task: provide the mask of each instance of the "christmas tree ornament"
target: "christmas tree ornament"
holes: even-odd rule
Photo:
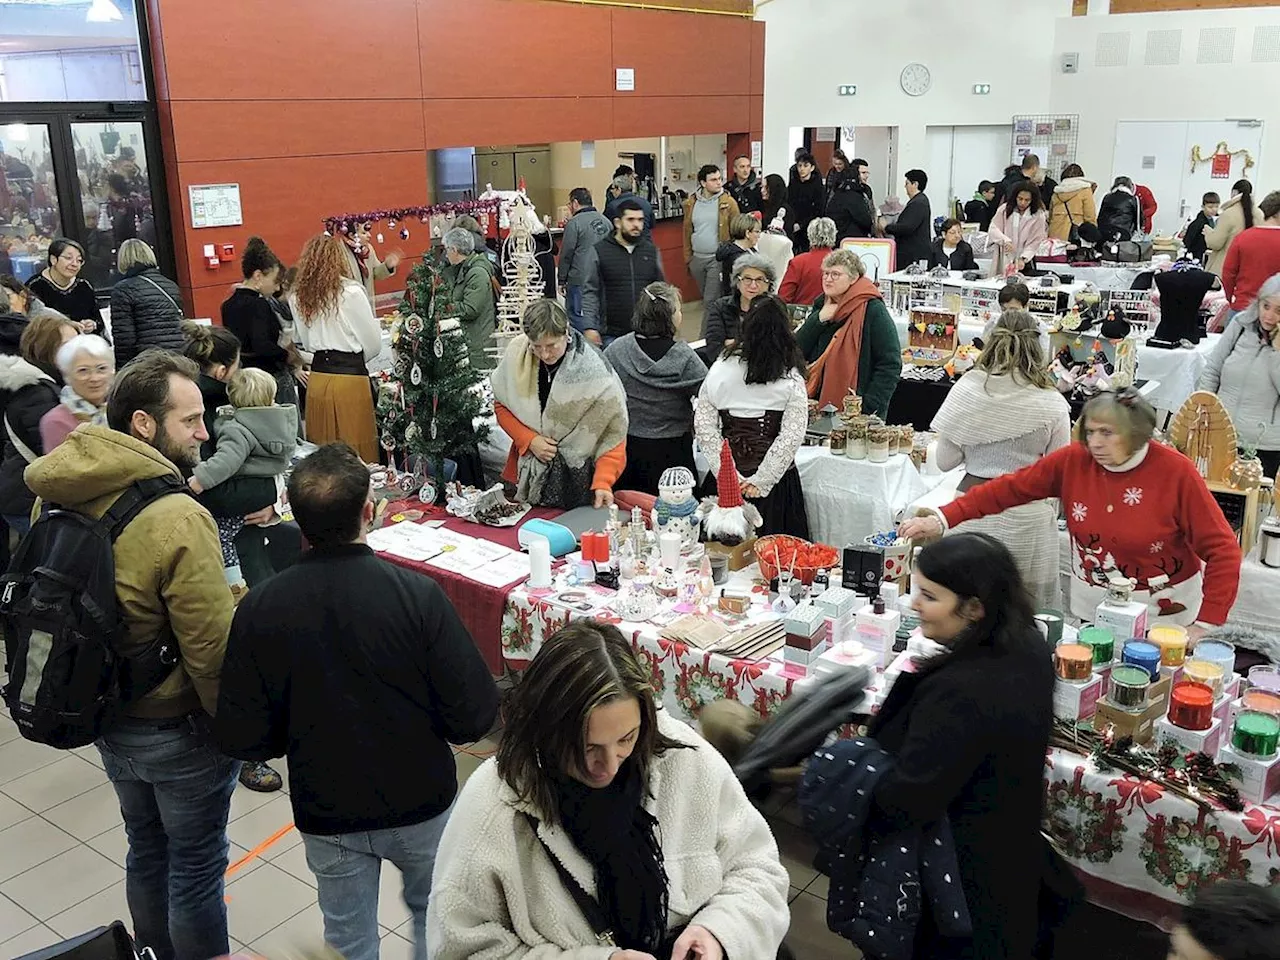
[[[404,436],[406,445],[413,446],[417,441],[421,434],[421,429],[417,423],[411,422],[405,427]]]
[[[418,497],[421,502],[425,504],[434,504],[438,498],[438,491],[434,483],[429,479],[424,481],[418,492]]]
[[[438,432],[437,421],[433,418],[430,422],[429,426],[430,438],[433,441],[437,439]]]
[[[443,339],[439,336],[437,336],[434,341],[433,346],[433,353],[437,359],[442,358],[444,353],[444,346]]]
[[[377,243],[382,244],[384,241],[384,236],[380,231],[376,236]]]
[[[409,380],[412,385],[416,387],[421,385],[423,381],[423,374],[421,366],[415,362],[410,371]]]
[[[395,437],[390,432],[382,432],[380,439],[380,444],[384,450],[391,451],[395,449],[397,445]]]
[[[408,370],[409,362],[406,356],[401,355],[397,355],[393,362],[393,372],[398,377],[403,378]]]
[[[416,336],[420,335],[423,331],[424,327],[424,322],[422,318],[416,314],[411,314],[405,321],[405,328],[411,335]]]
[[[391,217],[388,222],[388,229],[395,229],[397,222],[396,217]]]
[[[400,231],[400,238],[405,241],[409,240],[410,236],[410,230],[406,227]]]

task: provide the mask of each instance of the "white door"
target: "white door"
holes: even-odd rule
[[[1248,149],[1256,164],[1249,172],[1251,180],[1257,181],[1263,130],[1261,126],[1251,128],[1232,121],[1120,121],[1117,125],[1112,177],[1124,175],[1152,190],[1158,205],[1153,224],[1153,233],[1160,235],[1175,235],[1200,209],[1202,195],[1210,190],[1219,193],[1224,200],[1229,196],[1231,183],[1243,176],[1244,157],[1233,158],[1230,177],[1213,179],[1211,162],[1198,164],[1195,172],[1190,171],[1193,147],[1198,146],[1202,157],[1210,155],[1219,141],[1226,141],[1230,150]],[[1100,183],[1099,202],[1111,183]]]
[[[948,127],[927,127],[926,142],[930,165],[925,168],[929,178],[928,194],[934,214],[949,217],[953,215],[954,201],[968,202],[983,179],[999,182],[1006,167],[1012,128],[1007,125],[972,125]]]

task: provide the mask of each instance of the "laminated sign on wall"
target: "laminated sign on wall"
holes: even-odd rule
[[[243,224],[239,184],[234,184],[189,185],[189,196],[191,211],[191,224],[193,228],[236,226]]]

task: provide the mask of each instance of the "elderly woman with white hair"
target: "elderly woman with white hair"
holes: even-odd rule
[[[523,332],[511,341],[491,378],[497,422],[513,441],[502,479],[516,485],[516,496],[521,502],[567,509],[591,503],[598,508],[613,504],[613,489],[626,464],[626,439],[629,425],[626,394],[618,377],[600,352],[569,324],[567,313],[554,301],[543,299],[528,306],[522,320]]]
[[[113,349],[104,339],[94,334],[80,334],[64,342],[56,354],[56,364],[64,382],[57,405],[43,416],[40,422],[40,434],[45,454],[51,452],[74,430],[83,423],[106,426],[106,404],[116,369]]]
[[[1252,304],[1231,320],[1211,355],[1197,383],[1197,389],[1215,392],[1231,416],[1242,443],[1255,444],[1266,475],[1275,479],[1280,462],[1280,273],[1265,280]]]
[[[493,336],[496,325],[496,308],[489,264],[485,256],[475,251],[474,235],[469,231],[455,227],[445,233],[442,242],[446,262],[441,271],[447,313],[459,321],[467,341],[469,358],[472,366],[486,371],[494,366],[488,349],[493,345]]]
[[[806,252],[795,256],[788,265],[777,294],[788,304],[811,304],[823,295],[822,262],[836,245],[837,231],[834,220],[828,217],[819,217],[810,222],[807,233],[810,249]]]
[[[117,264],[121,278],[111,291],[111,321],[117,367],[121,367],[147,348],[153,347],[181,351],[184,342],[180,327],[184,317],[177,285],[159,271],[154,250],[145,242],[136,238],[126,240],[119,246]]]
[[[742,323],[754,299],[769,292],[776,285],[777,275],[772,261],[762,254],[751,252],[740,255],[734,262],[729,284],[730,293],[709,302],[705,310],[705,346],[702,351],[703,359],[709,364],[718,359],[725,349],[733,346],[739,337]]]

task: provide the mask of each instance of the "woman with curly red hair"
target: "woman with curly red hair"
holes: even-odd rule
[[[351,445],[366,463],[378,461],[378,441],[367,363],[381,352],[381,330],[361,283],[350,275],[350,267],[340,241],[323,233],[306,242],[298,262],[296,280],[288,298],[296,321],[295,334],[303,351],[314,355],[308,386],[306,428],[307,440],[319,444],[342,440]]]

